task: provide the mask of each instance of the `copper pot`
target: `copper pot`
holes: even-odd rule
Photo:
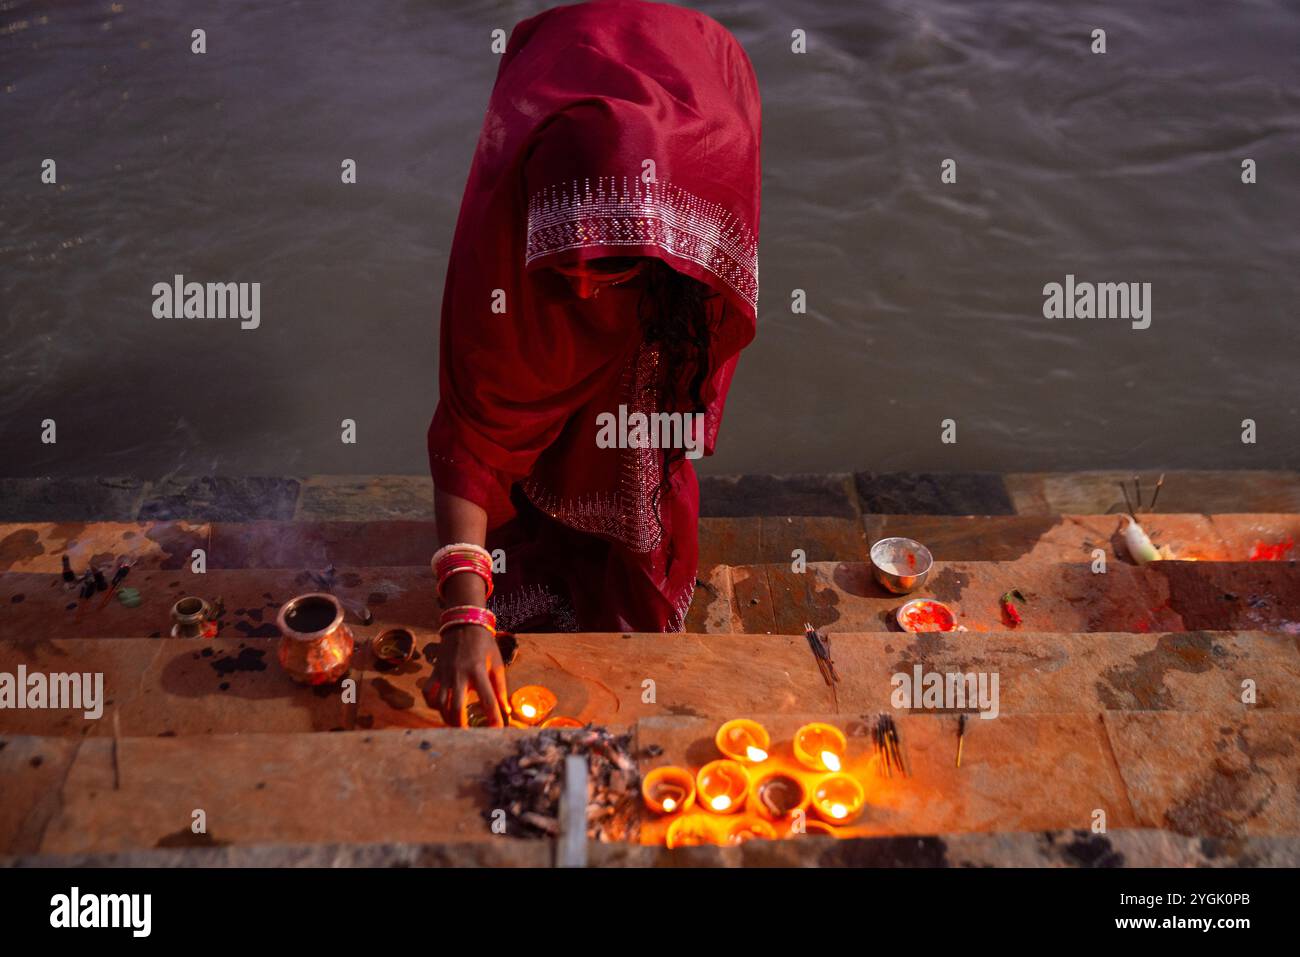
[[[282,606],[277,617],[277,626],[282,636],[278,650],[279,662],[294,680],[307,685],[324,685],[339,681],[349,670],[354,647],[354,638],[344,621],[345,609],[334,596],[323,593],[309,593],[292,598]]]

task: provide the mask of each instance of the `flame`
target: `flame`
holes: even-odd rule
[[[836,818],[843,818],[847,815],[848,811],[845,805],[838,803],[831,804],[830,811],[831,815]]]
[[[822,750],[820,757],[822,762],[829,771],[836,772],[841,771],[841,762],[839,756],[833,752],[828,750]]]
[[[672,798],[665,798],[662,803],[662,806],[665,812],[672,812],[676,807],[676,801]]]
[[[765,761],[768,757],[768,753],[762,749],[752,745],[749,745],[746,750],[747,757],[751,762],[758,763]]]
[[[531,704],[525,703],[520,706],[521,714],[526,718],[534,718],[537,714],[537,709]]]
[[[712,808],[716,811],[725,811],[731,806],[732,802],[731,798],[726,794],[714,796],[710,802]]]

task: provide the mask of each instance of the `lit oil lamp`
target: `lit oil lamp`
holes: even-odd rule
[[[676,818],[670,825],[666,834],[666,846],[670,849],[685,847],[715,844],[717,840],[710,820],[704,815],[690,815]]]
[[[534,684],[517,689],[510,697],[513,718],[524,725],[535,726],[543,723],[557,704],[556,696],[548,689]]]
[[[688,810],[695,805],[696,791],[694,778],[686,769],[674,766],[661,766],[650,771],[645,777],[642,784],[642,794],[645,804],[652,812],[660,814],[676,814]]]
[[[715,744],[725,757],[743,763],[758,764],[768,759],[770,744],[770,736],[764,727],[756,722],[748,719],[738,718],[724,723],[718,730],[715,736]]]
[[[813,789],[812,805],[818,816],[828,823],[838,825],[849,823],[861,813],[865,799],[865,793],[860,783],[851,775],[840,773],[832,773],[821,779]]]
[[[796,732],[793,742],[793,750],[796,758],[800,763],[813,770],[836,772],[842,770],[847,749],[847,739],[839,729],[827,724],[819,723],[810,723],[802,727]]]
[[[804,822],[803,831],[797,836],[825,836],[840,837],[835,828],[822,821],[813,819],[809,819]]]
[[[736,822],[727,830],[725,840],[727,844],[738,845],[753,839],[768,840],[777,840],[778,836],[775,829],[768,823],[762,820],[753,818],[746,818]]]
[[[544,729],[550,728],[571,729],[576,729],[583,728],[587,725],[577,719],[566,716],[554,716],[546,719],[541,726]]]
[[[795,811],[805,809],[809,801],[807,789],[797,777],[782,771],[774,771],[755,779],[752,789],[753,803],[759,814],[770,820],[781,820],[790,817]]]
[[[706,764],[699,770],[696,780],[697,800],[703,808],[719,814],[737,813],[743,807],[749,787],[749,776],[744,766],[732,759],[721,759]]]

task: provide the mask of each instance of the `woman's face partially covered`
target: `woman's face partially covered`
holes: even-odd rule
[[[574,295],[581,299],[595,298],[606,287],[620,285],[633,279],[641,273],[646,260],[634,257],[604,257],[554,266],[555,271],[565,277]]]

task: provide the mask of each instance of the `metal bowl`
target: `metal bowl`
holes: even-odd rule
[[[923,586],[933,565],[933,558],[928,549],[915,540],[902,537],[891,537],[876,542],[869,551],[875,578],[885,589],[895,594],[907,594]]]

